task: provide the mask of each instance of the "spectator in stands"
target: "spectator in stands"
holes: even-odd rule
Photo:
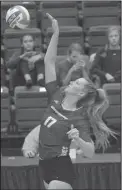
[[[68,85],[70,81],[73,81],[77,79],[82,77],[83,75],[80,64],[78,63],[83,62],[86,64],[86,73],[83,73],[86,75],[86,78],[88,74],[87,73],[88,72],[89,60],[88,56],[84,55],[84,51],[80,44],[76,43],[72,43],[68,49],[67,54],[67,59],[64,60],[59,63],[57,71],[57,75],[59,82],[59,83],[61,86],[64,85]]]
[[[42,53],[38,52],[36,52],[35,47],[35,41],[33,36],[28,34],[29,35],[24,35],[22,38],[22,44],[21,51],[17,51],[9,60],[7,64],[8,68],[12,69],[16,69],[16,75],[22,77],[20,77],[21,79],[17,85],[25,85],[25,83],[27,87],[31,87],[33,85],[37,85],[44,86],[44,63],[43,59],[44,57]]]
[[[102,86],[105,83],[117,82],[121,82],[121,59],[120,42],[120,28],[116,26],[113,26],[108,28],[107,36],[108,38],[108,44],[105,45],[105,47],[99,50],[98,51],[95,56],[95,58],[92,66],[90,70],[91,70],[91,76],[93,76],[95,74],[100,77],[101,83]]]

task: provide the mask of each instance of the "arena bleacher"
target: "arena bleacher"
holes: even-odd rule
[[[57,62],[66,56],[67,49],[71,43],[78,42],[87,49],[89,53],[96,53],[97,48],[105,46],[106,40],[105,31],[109,25],[120,25],[120,10],[119,1],[83,1],[79,2],[73,1],[59,1],[53,2],[49,1],[27,2],[20,1],[14,2],[7,2],[1,1],[1,36],[3,36],[3,40],[5,52],[4,56],[5,62],[12,55],[14,51],[20,48],[20,39],[23,34],[32,34],[36,37],[37,45],[36,50],[42,48],[43,52],[45,53],[47,47],[52,33],[51,29],[45,14],[47,12],[51,14],[58,20],[60,28],[60,34],[59,38]],[[9,75],[9,85],[1,87],[1,145],[2,155],[7,157],[22,156],[21,148],[25,137],[34,127],[40,124],[40,120],[47,106],[47,96],[45,88],[42,88],[38,86],[34,86],[28,90],[26,87],[15,87],[13,96],[14,100],[14,106],[11,102],[11,97],[10,93],[11,89],[11,70]],[[105,84],[103,87],[106,91],[110,99],[110,106],[104,116],[107,121],[108,126],[110,127],[118,133],[117,140],[110,139],[111,145],[106,151],[106,153],[110,154],[110,161],[113,154],[115,159],[111,161],[112,164],[121,162],[117,160],[120,152],[121,142],[121,99],[120,101],[121,89],[120,84],[113,84]],[[31,18],[31,23],[28,29],[21,30],[17,30],[9,28],[6,23],[5,18],[6,13],[9,8],[17,4],[25,6],[29,11]],[[3,182],[3,189],[15,189],[33,188],[38,189],[37,186],[42,188],[42,182],[38,185],[20,186],[22,187],[13,184],[9,186]],[[76,186],[77,188],[89,189],[90,185],[81,184],[80,177]],[[93,185],[94,182],[90,182],[93,189],[108,189],[107,182],[103,187]],[[118,172],[115,165],[111,167],[111,173],[113,172],[119,178],[120,176]],[[117,185],[112,187],[120,189],[119,183],[119,179],[118,180]],[[101,150],[97,152],[99,159],[99,157]],[[32,163],[33,166],[37,165],[37,161],[35,161],[36,164]],[[109,163],[108,158],[105,162]],[[111,182],[113,185],[112,178],[111,177]],[[3,166],[5,166],[4,162]]]

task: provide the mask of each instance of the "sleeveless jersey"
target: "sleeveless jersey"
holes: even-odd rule
[[[68,137],[67,132],[72,129],[71,128],[71,124],[73,124],[79,131],[82,138],[87,141],[91,141],[88,130],[89,125],[86,123],[87,119],[85,116],[85,110],[82,108],[78,109],[75,111],[68,111],[63,109],[61,104],[63,99],[63,95],[59,89],[54,95],[50,105],[49,106],[44,114],[43,120],[41,123],[40,133],[39,138],[39,150],[40,158],[43,159],[49,159],[55,157],[61,156],[65,156],[69,154],[69,149],[71,142],[71,141]]]

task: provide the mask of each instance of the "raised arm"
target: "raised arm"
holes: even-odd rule
[[[48,17],[52,24],[52,26],[53,34],[48,47],[44,60],[45,66],[45,83],[47,84],[51,82],[56,81],[56,70],[55,65],[57,54],[58,36],[59,38],[59,29],[57,20],[54,19],[51,15],[47,13],[47,17]]]

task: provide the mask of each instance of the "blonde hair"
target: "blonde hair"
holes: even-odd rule
[[[90,121],[94,136],[95,136],[96,142],[95,140],[95,145],[96,149],[103,148],[103,152],[110,144],[108,139],[109,137],[110,136],[114,136],[112,137],[116,138],[116,133],[107,127],[107,126],[104,122],[102,118],[104,112],[108,109],[109,105],[109,100],[104,90],[102,89],[97,89],[97,98],[95,102],[88,108],[88,114]]]
[[[85,96],[82,97],[77,103],[77,107],[79,107],[83,106],[85,109],[88,115],[88,119],[90,123],[91,128],[95,137],[95,148],[97,149],[102,148],[104,152],[106,148],[110,145],[109,140],[108,140],[110,136],[116,138],[117,133],[116,133],[109,128],[104,122],[103,120],[103,116],[104,112],[108,109],[109,105],[109,100],[106,93],[103,89],[96,89],[95,85],[90,80],[86,80],[89,82],[85,85],[84,90]],[[67,87],[63,87],[62,90],[64,97],[65,95],[65,88]]]

